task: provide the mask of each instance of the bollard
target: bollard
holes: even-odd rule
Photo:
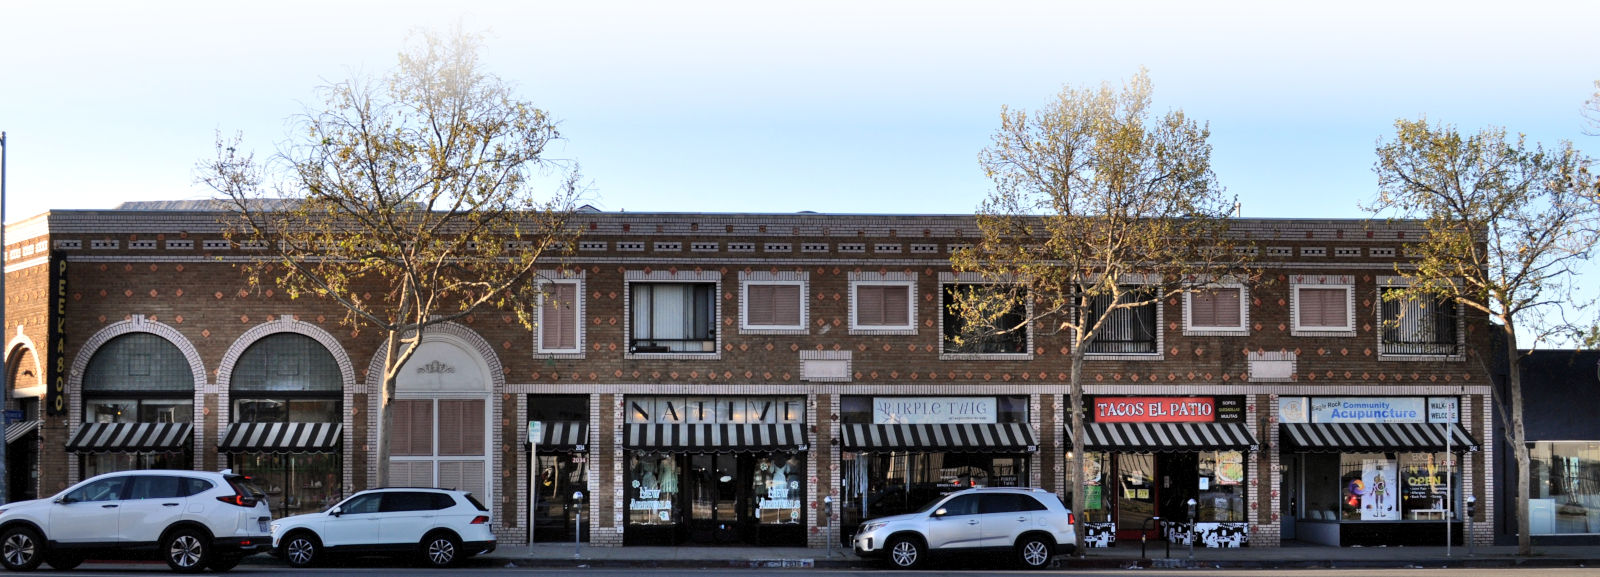
[[[581,540],[582,524],[581,520],[582,510],[582,501],[585,495],[580,491],[574,491],[573,496],[574,505],[576,512],[575,518],[576,522],[574,539],[575,547],[574,559],[581,559]]]

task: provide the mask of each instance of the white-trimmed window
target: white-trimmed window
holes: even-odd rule
[[[807,304],[805,284],[804,280],[747,280],[742,283],[740,326],[742,331],[801,331],[806,331]]]
[[[965,334],[966,321],[954,306],[965,291],[982,290],[984,285],[969,283],[947,283],[941,285],[941,306],[942,358],[961,359],[973,356],[1010,358],[1028,356],[1031,346],[1031,324],[1023,325],[1023,320],[1027,318],[1028,308],[1025,303],[1013,303],[1010,309],[996,321],[996,327],[1004,332],[987,335],[973,335]],[[1015,330],[1008,330],[1022,325]],[[961,342],[957,343],[958,336]]]
[[[860,280],[851,282],[851,334],[916,334],[916,286],[914,280]]]
[[[582,354],[583,326],[581,320],[583,316],[582,283],[577,280],[557,280],[543,283],[539,301],[537,325],[537,352],[548,354]]]
[[[1221,336],[1248,335],[1249,291],[1241,284],[1218,284],[1184,293],[1184,334],[1195,336]]]
[[[634,353],[716,353],[716,284],[689,282],[635,282],[630,284],[631,328],[630,351]]]
[[[1379,289],[1380,337],[1380,354],[1390,356],[1442,357],[1460,355],[1465,342],[1461,339],[1459,304],[1448,299],[1437,297],[1421,297],[1408,299],[1400,296],[1401,287],[1384,287]]]
[[[1332,280],[1312,283],[1291,283],[1292,296],[1293,336],[1355,336],[1354,315],[1354,283]]]

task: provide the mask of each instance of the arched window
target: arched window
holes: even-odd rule
[[[233,421],[219,442],[219,451],[229,455],[235,471],[253,477],[267,492],[276,515],[283,516],[320,511],[343,497],[341,438],[343,375],[333,354],[315,339],[299,333],[281,332],[256,340],[241,354],[230,375],[229,386]]]
[[[187,358],[175,344],[156,334],[137,332],[115,337],[96,350],[86,366],[82,383],[83,424],[68,443],[69,450],[85,454],[82,474],[86,477],[113,471],[154,468],[188,469],[192,467],[192,436],[194,376]]]

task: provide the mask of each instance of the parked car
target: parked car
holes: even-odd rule
[[[108,473],[82,481],[51,498],[19,502],[0,506],[0,565],[12,571],[31,571],[44,562],[59,570],[72,569],[87,559],[129,559],[159,557],[174,571],[193,573],[209,568],[220,572],[234,568],[246,555],[267,551],[270,543],[270,510],[263,494],[244,477],[230,473],[181,470],[146,470]]]
[[[432,488],[385,488],[360,492],[320,513],[291,516],[271,524],[272,550],[292,567],[302,568],[316,565],[331,554],[420,554],[425,563],[434,567],[449,567],[468,557],[493,551],[496,545],[488,509],[467,492]]]
[[[1003,552],[1025,568],[1044,569],[1057,553],[1071,554],[1075,549],[1075,517],[1053,493],[1034,488],[994,487],[958,491],[934,501],[918,512],[869,520],[863,523],[852,540],[855,554],[862,557],[886,559],[892,566],[905,569],[918,567],[932,554]]]

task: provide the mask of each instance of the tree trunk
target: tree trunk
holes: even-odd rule
[[[1507,319],[1503,319],[1502,328],[1505,335],[1508,373],[1507,393],[1510,397],[1511,408],[1509,412],[1510,426],[1510,441],[1516,463],[1517,476],[1516,493],[1516,517],[1519,555],[1532,555],[1529,507],[1530,483],[1530,451],[1525,440],[1523,398],[1521,386],[1520,355],[1518,351],[1514,325]]]
[[[1086,557],[1086,528],[1090,518],[1085,514],[1084,465],[1088,456],[1085,452],[1082,395],[1083,390],[1081,379],[1084,352],[1081,345],[1073,349],[1069,384],[1070,390],[1068,412],[1070,416],[1071,429],[1072,453],[1076,457],[1071,463],[1073,470],[1071,475],[1072,483],[1071,491],[1073,508],[1077,514],[1079,522],[1075,532],[1076,550],[1077,556]]]
[[[395,396],[398,372],[396,364],[401,357],[401,333],[397,330],[390,330],[387,335],[387,348],[383,370],[381,387],[376,449],[377,455],[376,487],[391,487],[390,471],[391,437],[393,422],[392,406]]]

